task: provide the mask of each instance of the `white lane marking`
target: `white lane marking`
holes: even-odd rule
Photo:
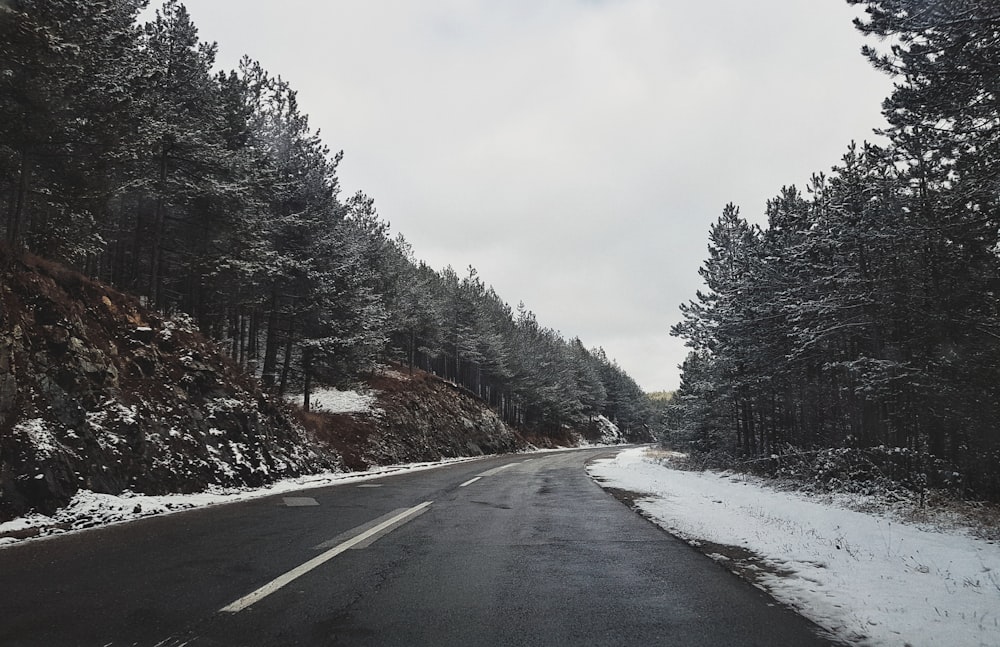
[[[501,471],[512,467],[518,463],[511,463],[488,470],[478,475],[480,477],[492,476]]]
[[[361,488],[379,488],[383,487],[383,484],[363,484],[356,487]]]
[[[153,647],[185,647],[191,643],[192,639],[184,637],[171,637],[155,644]],[[105,647],[111,647],[112,643],[108,643]]]
[[[372,534],[362,541],[356,543],[349,548],[352,550],[357,550],[366,548],[385,535],[402,525],[411,521],[424,513],[429,509],[425,507],[402,519],[391,523]]]
[[[230,613],[238,613],[285,586],[291,582],[328,561],[339,554],[395,525],[399,525],[406,520],[416,516],[430,506],[434,502],[428,501],[408,509],[361,534],[336,546],[278,577],[247,595],[222,608],[219,612]]]
[[[307,497],[284,497],[283,500],[285,506],[290,507],[298,507],[319,506],[319,504],[315,498]]]
[[[330,549],[361,534],[378,525],[405,512],[409,508],[397,508],[379,517],[341,533],[336,536],[313,547],[313,550],[321,551]]]
[[[477,476],[459,485],[460,488],[466,487],[474,483],[482,478],[481,476]]]
[[[340,534],[337,536],[314,547],[314,550],[326,550],[348,540],[377,526],[381,526],[382,530],[375,534],[370,536],[364,541],[350,546],[351,550],[367,548],[383,535],[394,530],[397,526],[410,521],[417,516],[426,512],[425,508],[404,519],[397,521],[392,525],[384,526],[383,522],[396,518],[399,514],[409,509],[399,508],[359,526]]]

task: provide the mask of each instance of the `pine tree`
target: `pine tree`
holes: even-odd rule
[[[907,233],[913,243],[911,271],[920,288],[910,293],[911,321],[909,354],[917,370],[908,395],[913,436],[933,454],[947,457],[964,468],[971,487],[1000,493],[1000,478],[986,475],[1000,466],[1000,443],[990,428],[998,410],[996,386],[1000,360],[997,341],[1000,337],[998,290],[1000,279],[997,254],[1000,229],[997,161],[1000,157],[1000,93],[996,80],[1000,71],[1000,8],[986,0],[948,0],[934,4],[915,0],[847,0],[866,9],[867,19],[855,21],[858,29],[890,43],[888,51],[866,46],[865,52],[876,67],[894,77],[894,89],[883,109],[891,127],[887,129],[907,193]]]
[[[686,339],[689,346],[696,351],[711,353],[713,367],[719,372],[718,382],[733,422],[736,444],[741,451],[752,454],[758,450],[752,393],[754,375],[748,357],[751,348],[755,319],[748,299],[761,257],[760,236],[739,214],[739,209],[730,203],[710,230],[709,257],[699,271],[709,291],[697,293],[697,299],[681,307],[684,320],[672,328],[671,333]]]
[[[129,141],[121,126],[132,118],[131,90],[138,34],[133,22],[142,3],[138,0],[98,0],[84,5],[66,0],[47,1],[17,0],[0,6],[0,111],[5,115],[0,127],[0,196],[6,209],[5,228],[7,241],[15,246],[27,245],[41,254],[81,265],[100,251],[102,227],[112,200],[118,195],[125,180],[120,168],[127,162]]]
[[[230,184],[225,181],[230,162],[225,140],[224,106],[218,85],[211,72],[215,60],[216,44],[199,41],[198,31],[186,9],[176,0],[166,0],[153,21],[144,26],[142,70],[134,92],[144,115],[138,130],[138,179],[144,191],[152,197],[151,203],[139,209],[133,231],[133,261],[139,269],[136,276],[146,283],[134,287],[144,289],[152,303],[159,307],[181,300],[190,289],[188,280],[198,281],[198,263],[191,260],[207,252],[191,248],[212,240],[224,225]],[[194,277],[183,276],[180,269],[194,266]]]

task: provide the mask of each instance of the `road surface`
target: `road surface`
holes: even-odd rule
[[[810,624],[631,511],[593,483],[584,471],[586,461],[615,451],[600,449],[483,459],[417,472],[164,516],[0,549],[0,646],[281,646],[448,645],[463,646],[791,646],[829,645]]]

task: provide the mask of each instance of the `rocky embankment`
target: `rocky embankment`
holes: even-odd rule
[[[184,316],[168,318],[142,307],[138,300],[60,266],[34,257],[12,258],[0,249],[0,522],[34,511],[49,515],[69,502],[76,492],[164,494],[202,491],[210,486],[257,486],[285,477],[314,472],[516,451],[531,445],[473,395],[430,374],[389,368],[372,377],[363,389],[373,398],[373,407],[361,413],[307,412],[266,395],[255,381],[234,364]],[[580,440],[567,432],[566,445]]]
[[[460,388],[433,375],[419,370],[411,373],[403,367],[386,368],[368,380],[367,391],[372,399],[372,406],[363,412],[332,412],[324,410],[321,401],[314,411],[298,414],[313,438],[336,451],[349,469],[360,470],[376,465],[434,461],[445,458],[514,452],[528,448],[529,443],[480,401]]]
[[[337,466],[339,459],[334,453],[313,446],[286,409],[277,406],[184,318],[168,319],[141,307],[136,299],[54,264],[30,257],[20,259],[0,258],[0,521],[34,510],[48,514],[68,501],[79,488],[115,494],[127,490],[151,494],[198,491],[210,485],[257,485],[281,477]]]
[[[507,453],[538,448],[570,447],[588,443],[619,444],[627,442],[624,434],[607,418],[600,416],[571,429],[548,430],[544,433],[532,434],[512,429],[498,415],[465,389],[432,374],[399,366],[391,366],[370,377],[360,391],[346,393],[324,388],[312,394],[313,410],[307,413],[297,410],[297,416],[310,431],[310,437],[336,451],[350,470],[362,470],[377,465],[436,461],[447,458]],[[341,401],[346,394],[364,400],[361,406],[343,408]]]

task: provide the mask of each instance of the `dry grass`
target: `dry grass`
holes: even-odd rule
[[[658,462],[665,461],[669,461],[673,462],[680,461],[685,461],[689,458],[688,454],[661,447],[653,447],[646,450],[646,455],[653,460]]]
[[[378,430],[370,420],[360,419],[348,414],[336,414],[324,412],[306,412],[297,407],[293,407],[295,417],[307,431],[312,439],[323,445],[332,449],[342,458],[345,468],[352,471],[366,470],[370,466],[363,454],[368,438]]]
[[[902,512],[900,516],[907,521],[941,527],[963,529],[978,538],[996,542],[1000,540],[1000,504],[985,502],[965,501],[932,492],[923,507],[914,506]]]

